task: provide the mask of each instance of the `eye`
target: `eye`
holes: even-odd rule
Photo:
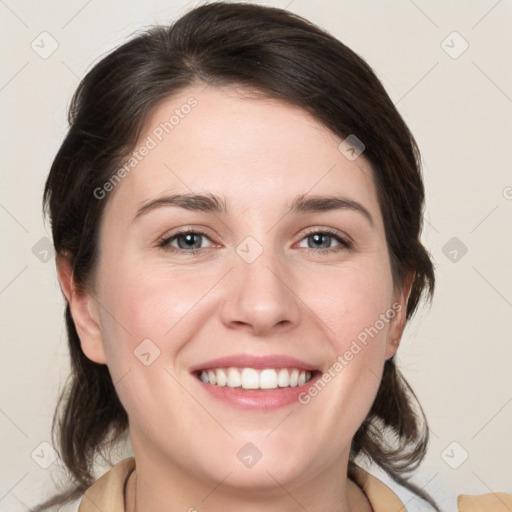
[[[195,254],[205,248],[202,244],[203,239],[205,238],[209,240],[208,236],[204,233],[197,231],[185,230],[176,233],[169,237],[162,239],[158,244],[159,247],[171,252],[185,252]]]
[[[314,230],[309,232],[300,242],[306,241],[307,245],[304,248],[318,252],[320,249],[320,252],[325,253],[335,252],[351,248],[352,244],[348,240],[337,233],[328,229],[321,230]],[[330,246],[333,241],[337,243],[334,247]],[[301,248],[305,245],[299,245]]]
[[[301,241],[299,246],[316,253],[320,252],[323,253],[337,252],[346,249],[350,249],[352,246],[351,242],[335,231],[324,229],[320,230],[316,229],[309,232]],[[163,239],[158,242],[159,247],[169,252],[195,254],[208,247],[203,245],[203,241],[206,239],[211,241],[205,233],[199,231],[189,230],[183,230]],[[303,246],[303,241],[306,241],[307,245]],[[336,245],[332,246],[333,241]]]

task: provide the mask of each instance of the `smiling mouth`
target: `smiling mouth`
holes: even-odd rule
[[[315,371],[302,370],[297,368],[267,368],[263,369],[228,367],[226,368],[214,368],[196,371],[195,376],[204,383],[220,387],[236,388],[244,390],[269,390],[302,386],[311,380],[319,372]]]

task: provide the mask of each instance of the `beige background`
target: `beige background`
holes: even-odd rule
[[[416,137],[422,151],[428,199],[424,240],[437,264],[437,291],[432,309],[424,309],[407,330],[397,359],[430,419],[432,443],[426,461],[413,480],[438,498],[444,510],[454,511],[456,493],[512,492],[512,338],[512,171],[512,67],[512,5],[510,0],[451,1],[396,0],[392,1],[276,0],[262,3],[291,9],[330,31],[366,59],[375,70]],[[51,421],[57,394],[67,375],[67,351],[63,317],[63,301],[57,283],[52,253],[46,252],[49,229],[42,223],[41,192],[48,169],[66,131],[66,108],[79,80],[95,61],[138,29],[156,22],[169,22],[197,2],[176,1],[52,0],[44,1],[0,0],[2,64],[0,71],[0,102],[2,110],[2,154],[0,198],[0,237],[2,261],[0,269],[0,308],[2,319],[0,422],[1,437],[0,512],[22,512],[53,490],[52,480],[60,476],[58,460],[47,469],[40,467],[51,462],[50,433]],[[426,510],[415,498],[397,489],[409,510]]]

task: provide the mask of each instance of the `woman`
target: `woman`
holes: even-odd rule
[[[246,4],[214,3],[195,8],[170,27],[158,26],[124,44],[97,64],[81,82],[70,108],[70,130],[52,165],[43,197],[51,218],[60,284],[67,301],[66,317],[73,373],[58,423],[61,455],[77,486],[52,501],[59,504],[84,494],[79,511],[259,510],[358,511],[404,510],[404,506],[390,489],[357,466],[356,457],[367,456],[400,483],[439,510],[429,495],[406,480],[405,474],[419,465],[428,445],[428,431],[423,412],[393,361],[406,323],[416,310],[424,293],[430,299],[434,289],[433,265],[420,240],[424,192],[415,141],[369,65],[333,37],[285,10]],[[92,471],[95,458],[129,431],[134,453],[93,483]]]

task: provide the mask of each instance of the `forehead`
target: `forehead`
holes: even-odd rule
[[[162,193],[209,192],[227,199],[230,207],[246,211],[252,207],[290,204],[291,200],[298,195],[308,193],[348,193],[356,200],[365,201],[369,209],[376,207],[377,201],[371,167],[363,156],[351,161],[339,149],[341,139],[301,108],[273,99],[263,98],[229,87],[198,86],[189,88],[161,102],[151,115],[132,153],[126,157],[124,176],[115,187],[107,208],[128,214],[136,210],[146,201]]]

